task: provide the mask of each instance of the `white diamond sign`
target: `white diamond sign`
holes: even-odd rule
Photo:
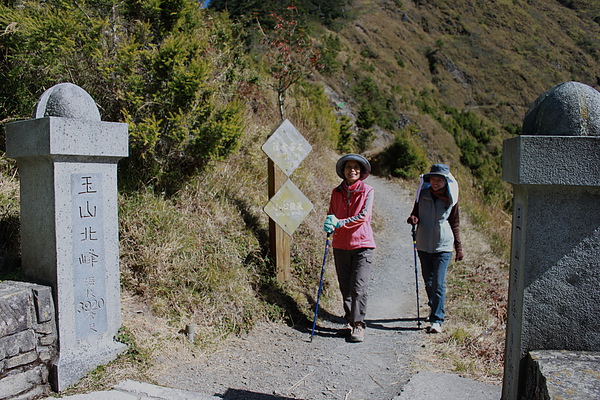
[[[264,210],[269,216],[273,220],[289,235],[291,236],[300,224],[313,208],[312,204],[301,191],[297,188],[295,184],[288,179],[282,186],[278,192],[272,197],[264,208]]]
[[[293,125],[290,121],[286,119],[279,126],[272,134],[267,141],[263,144],[262,149],[285,174],[289,177],[306,156],[310,153],[312,147]]]

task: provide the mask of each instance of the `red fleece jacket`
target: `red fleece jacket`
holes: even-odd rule
[[[338,249],[347,250],[351,250],[363,248],[374,248],[376,247],[370,223],[372,218],[372,210],[374,198],[374,189],[360,180],[349,187],[344,183],[332,190],[329,210],[328,214],[334,214],[340,221],[340,227],[336,229],[333,235],[332,247]]]

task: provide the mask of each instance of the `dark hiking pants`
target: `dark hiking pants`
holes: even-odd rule
[[[343,298],[344,316],[347,322],[354,326],[357,322],[364,326],[364,319],[366,314],[368,286],[373,256],[373,249],[369,248],[361,248],[363,249],[347,250],[334,249],[335,264],[340,290]]]

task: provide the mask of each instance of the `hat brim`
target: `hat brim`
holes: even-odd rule
[[[446,178],[449,176],[441,173],[428,173],[423,175],[423,179],[425,182],[429,182],[429,178],[433,176],[437,176],[439,177]]]
[[[336,166],[336,170],[337,174],[340,178],[345,179],[344,170],[346,162],[353,160],[359,162],[362,166],[360,179],[363,180],[367,178],[370,174],[371,170],[371,166],[368,160],[364,157],[358,154],[347,154],[342,157],[337,161]]]

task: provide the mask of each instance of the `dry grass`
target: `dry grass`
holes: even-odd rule
[[[245,159],[243,163],[233,159],[213,165],[171,199],[160,198],[153,193],[136,194],[123,199],[121,208],[122,280],[124,288],[141,297],[152,305],[153,312],[181,324],[193,322],[203,329],[215,332],[240,332],[249,328],[256,319],[261,319],[260,300],[255,293],[267,264],[266,255],[261,245],[268,224],[260,209],[261,203],[266,203],[266,182],[258,164],[258,148],[243,148]],[[247,135],[248,140],[256,139],[260,132]]]
[[[313,150],[290,178],[314,205],[314,209],[295,233],[291,244],[292,280],[285,283],[276,282],[268,247],[268,218],[262,209],[267,201],[267,158],[260,148],[276,124],[266,121],[264,125],[249,123],[238,152],[223,161],[214,163],[173,197],[165,198],[150,192],[120,196],[121,263],[123,294],[123,336],[130,341],[129,351],[114,362],[89,375],[70,391],[75,393],[106,388],[125,378],[152,380],[160,373],[160,366],[174,353],[192,356],[211,350],[229,335],[246,332],[257,322],[267,320],[286,320],[293,324],[306,320],[312,313],[314,283],[318,282],[324,241],[322,222],[327,208],[330,191],[337,179],[333,167],[338,156],[323,142],[331,139],[336,120],[328,116],[301,119],[295,112],[288,117],[313,145]],[[188,343],[184,334],[186,324],[195,324],[195,344]],[[304,112],[310,112],[310,105],[317,102],[319,94],[309,93],[312,97],[310,104],[297,101]],[[325,304],[329,291],[326,287],[323,298]]]

